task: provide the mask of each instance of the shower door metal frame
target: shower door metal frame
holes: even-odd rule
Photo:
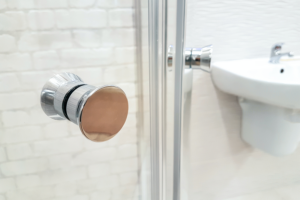
[[[180,168],[181,164],[181,144],[182,122],[182,92],[184,59],[185,27],[185,0],[149,0],[148,20],[149,48],[150,97],[150,126],[151,158],[151,200],[180,200],[181,178]],[[174,50],[172,57],[173,63],[169,67],[168,58],[168,50],[171,45]],[[172,119],[170,119],[170,113],[173,113]],[[174,106],[168,109],[169,104]],[[172,152],[168,151],[171,146]]]

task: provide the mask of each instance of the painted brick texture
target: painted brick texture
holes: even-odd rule
[[[0,200],[77,200],[112,199],[121,200],[125,199],[119,194],[125,194],[127,200],[136,198],[138,189],[137,178],[138,172],[136,114],[137,110],[135,48],[135,36],[133,0],[0,0]],[[130,114],[124,128],[116,137],[105,143],[95,143],[88,140],[81,134],[78,127],[66,121],[54,121],[45,116],[39,105],[39,93],[45,81],[58,72],[72,72],[80,76],[86,83],[95,85],[110,84],[118,85],[124,89],[129,98]],[[118,192],[119,187],[123,193]]]

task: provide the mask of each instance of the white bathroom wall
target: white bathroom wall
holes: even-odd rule
[[[240,137],[241,123],[241,110],[236,97],[222,92],[215,88],[208,73],[193,69],[193,84],[190,115],[191,122],[189,132],[184,134],[186,147],[188,147],[189,162],[188,175],[188,190],[184,193],[190,200],[259,200],[263,199],[282,200],[297,200],[300,196],[299,184],[300,180],[300,147],[291,155],[283,157],[274,157],[252,147],[244,142]],[[295,55],[300,55],[300,1],[295,0],[255,1],[225,1],[215,0],[209,1],[187,0],[187,19],[186,42],[188,47],[199,47],[209,44],[214,44],[214,51],[212,57],[213,61],[231,60],[248,58],[269,57],[271,46],[277,42],[286,42],[283,51],[294,51]]]
[[[199,47],[210,44],[214,44],[213,61],[261,57],[269,57],[271,48],[276,42],[284,42],[283,51],[293,51],[296,55],[300,55],[300,51],[299,47],[300,43],[300,34],[299,18],[300,2],[297,0],[251,0],[253,1],[241,0],[238,1],[232,0],[223,1],[219,0],[187,0],[187,13],[186,46]]]
[[[136,92],[135,37],[133,0],[0,0],[0,200],[93,200],[97,199],[106,200],[127,200],[135,199],[138,192],[138,168],[136,119],[137,103]],[[40,91],[44,84],[56,72],[73,72],[80,76],[86,83],[95,85],[110,84],[115,84],[124,89],[129,99],[130,109],[127,121],[121,132],[114,138],[107,142],[101,143],[95,143],[88,140],[81,134],[78,127],[67,121],[55,121],[46,117],[40,107],[39,100]]]

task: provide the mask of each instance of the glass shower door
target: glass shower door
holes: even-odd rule
[[[7,200],[121,200],[150,199],[149,187],[143,185],[150,185],[149,171],[150,167],[149,134],[149,119],[141,106],[142,95],[147,88],[141,88],[141,83],[144,79],[139,78],[139,64],[136,53],[139,40],[136,39],[138,24],[134,15],[136,5],[134,1],[105,1],[87,0],[72,1],[62,0],[58,1],[50,0],[10,0],[0,2],[0,200]],[[115,85],[123,89],[127,96],[129,104],[129,111],[125,125],[119,133],[107,142],[97,143],[86,139],[77,126],[67,120],[55,121],[46,116],[40,106],[40,95],[42,87],[53,75],[61,72],[68,72],[78,75],[85,83],[96,86],[109,85]],[[143,5],[143,9],[148,9],[147,5]],[[147,106],[145,101],[142,105]],[[140,123],[143,118],[144,124]]]

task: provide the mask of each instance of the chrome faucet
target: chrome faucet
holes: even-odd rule
[[[270,62],[275,64],[279,63],[281,57],[283,56],[287,56],[292,57],[293,55],[293,53],[292,52],[288,52],[284,53],[281,52],[282,46],[285,43],[278,43],[274,45],[271,50]]]

